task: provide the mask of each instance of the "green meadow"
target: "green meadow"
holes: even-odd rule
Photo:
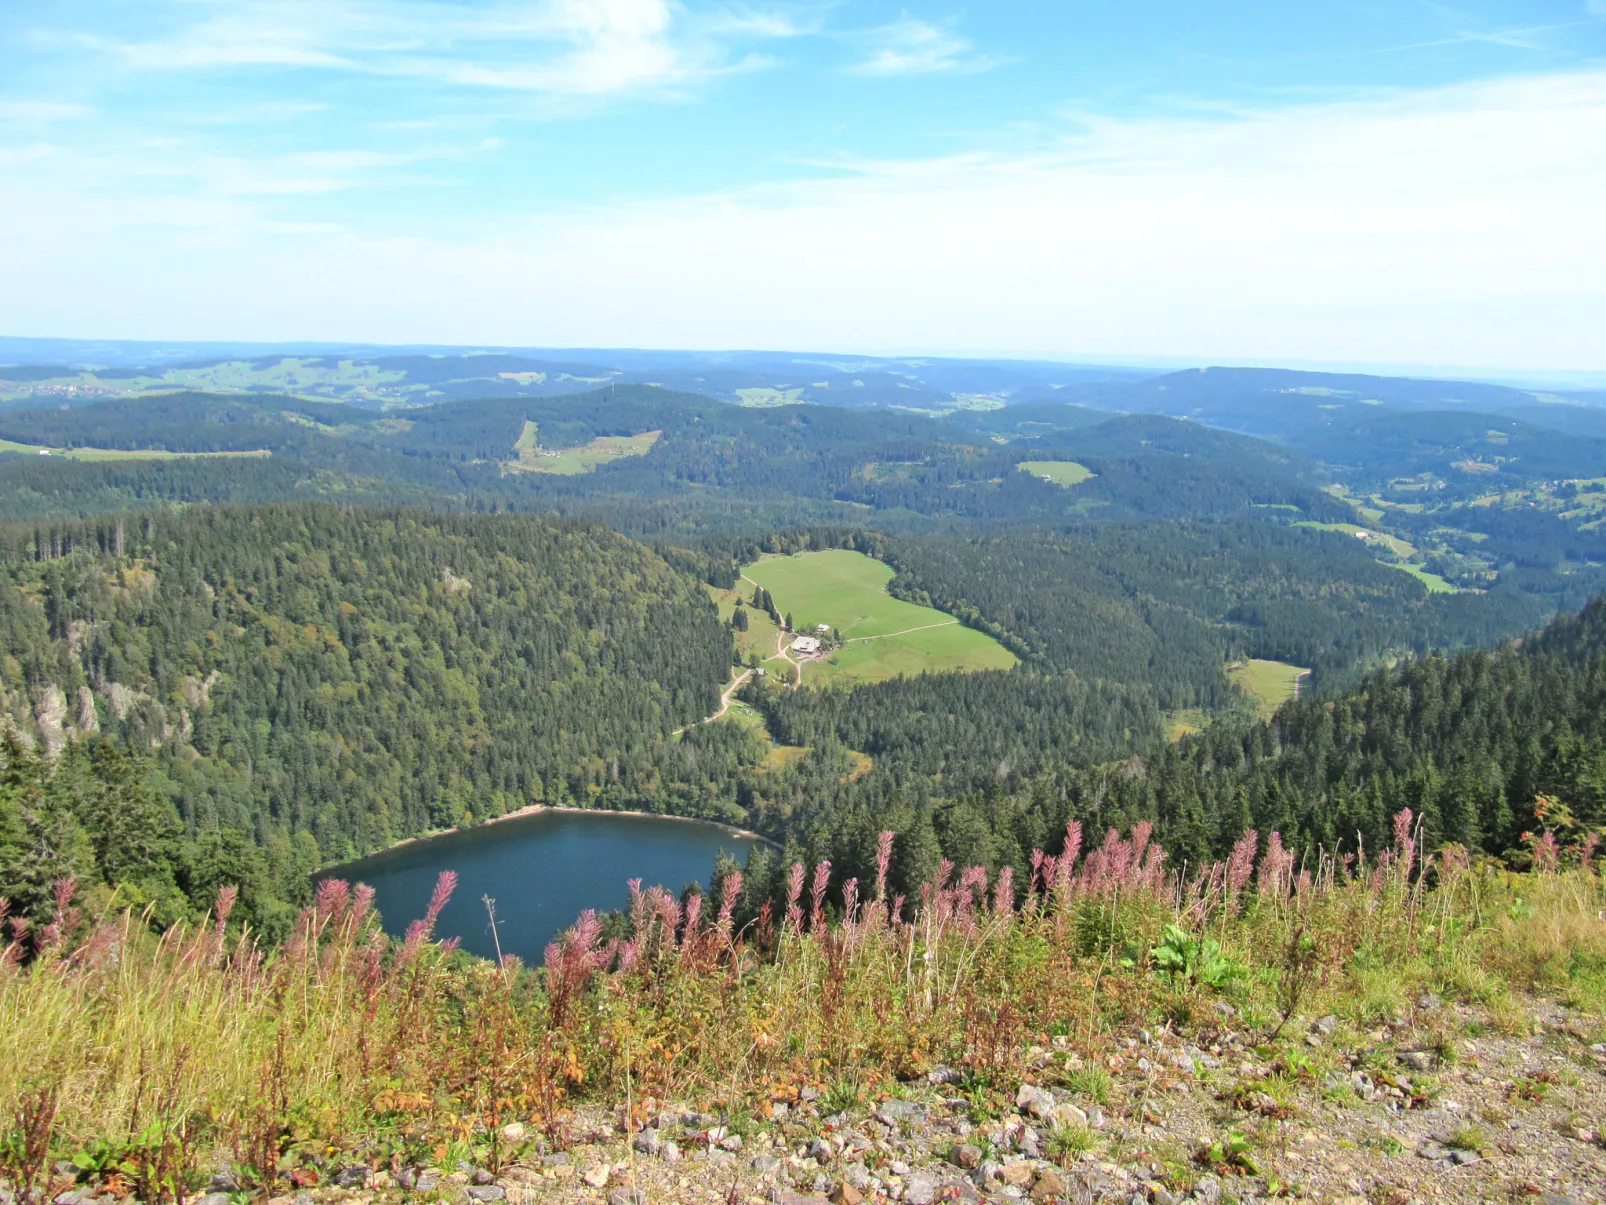
[[[539,445],[537,424],[526,421],[514,448],[517,459],[507,466],[515,470],[560,475],[577,475],[592,471],[600,465],[624,458],[645,455],[662,435],[662,431],[652,431],[630,436],[601,436],[581,446],[564,449],[544,449]]]
[[[1093,477],[1093,473],[1082,464],[1072,461],[1029,461],[1018,464],[1017,468],[1035,476],[1048,479],[1051,483],[1066,487],[1075,486]]]
[[[743,570],[745,578],[769,590],[781,614],[793,614],[796,630],[807,633],[823,622],[838,630],[846,643],[822,662],[804,662],[804,684],[870,682],[934,671],[967,671],[1010,668],[1018,662],[1016,656],[988,635],[963,626],[949,614],[894,598],[886,591],[893,574],[892,568],[863,554],[842,549],[764,558]]]
[[[17,454],[83,461],[147,460],[217,458],[252,458],[269,457],[268,450],[209,452],[180,452],[163,449],[109,449],[89,448],[55,449],[0,440],[0,454]]]
[[[1299,678],[1311,671],[1284,662],[1254,659],[1228,666],[1229,677],[1259,705],[1259,713],[1262,718],[1270,718],[1281,704],[1297,695]]]

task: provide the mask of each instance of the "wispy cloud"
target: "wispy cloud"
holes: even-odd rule
[[[753,44],[796,36],[805,29],[784,10],[688,8],[671,0],[501,0],[469,4],[421,0],[237,0],[227,5],[186,6],[205,15],[156,39],[120,40],[81,34],[83,44],[108,53],[141,70],[164,71],[257,66],[314,69],[419,78],[461,87],[545,93],[578,97],[684,88],[722,74],[759,69],[770,61],[752,49]]]
[[[85,105],[45,100],[13,100],[0,102],[0,122],[41,123],[83,118],[92,114],[93,110]]]
[[[910,16],[906,12],[898,20],[857,35],[852,39],[863,49],[865,57],[848,69],[857,74],[883,76],[948,73],[968,73],[988,70],[1003,61],[995,57],[975,53],[971,41],[957,32],[953,22],[936,23]]]

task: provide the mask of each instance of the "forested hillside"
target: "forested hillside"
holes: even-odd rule
[[[194,841],[242,840],[266,850],[278,886],[324,861],[379,847],[410,834],[502,813],[532,801],[583,802],[664,797],[664,806],[696,812],[696,797],[670,799],[690,750],[668,741],[673,731],[713,711],[731,662],[731,641],[699,586],[638,545],[589,524],[524,517],[442,517],[309,506],[186,511],[7,531],[0,535],[0,678],[6,726],[45,757],[96,731],[153,764],[149,784]],[[718,742],[701,751],[711,766]]]
[[[1606,825],[1606,599],[1597,599],[1578,616],[1560,618],[1535,639],[1494,650],[1428,657],[1376,674],[1343,695],[1287,703],[1270,722],[1217,726],[1173,745],[1152,742],[1129,756],[1077,767],[1073,756],[1030,757],[1035,737],[1004,704],[989,703],[985,682],[946,696],[936,682],[894,683],[822,701],[775,694],[765,703],[780,730],[848,743],[901,769],[833,789],[821,782],[807,803],[787,810],[787,832],[797,857],[829,859],[839,879],[875,873],[875,833],[880,825],[900,833],[899,883],[918,883],[942,857],[957,865],[1013,866],[1017,884],[1027,879],[1033,848],[1057,852],[1068,822],[1076,819],[1090,835],[1148,820],[1173,857],[1194,866],[1227,854],[1246,828],[1275,833],[1299,856],[1389,848],[1392,816],[1406,806],[1420,819],[1428,846],[1451,842],[1522,864],[1535,855],[1532,836],[1552,827],[1570,841]],[[782,858],[757,866],[754,891],[779,893]]]

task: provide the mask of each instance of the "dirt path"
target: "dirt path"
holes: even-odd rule
[[[715,721],[723,717],[727,712],[733,699],[734,694],[746,683],[752,674],[752,669],[742,671],[722,692],[719,709],[698,723],[707,723]],[[678,736],[685,732],[689,726],[684,726],[673,731],[672,736]]]
[[[705,723],[720,719],[727,713],[734,695],[751,677],[753,671],[749,669],[742,672],[723,692],[719,709],[714,713],[705,719]]]
[[[843,644],[888,638],[925,630],[956,625],[960,622],[956,618],[948,621],[920,626],[896,632],[863,637],[844,639]]]

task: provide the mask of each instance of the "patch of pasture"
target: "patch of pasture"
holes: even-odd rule
[[[1234,663],[1228,666],[1228,677],[1258,704],[1260,718],[1269,719],[1281,704],[1297,696],[1299,679],[1308,674],[1309,670],[1279,661],[1251,659],[1246,661]]]
[[[966,627],[946,613],[893,598],[886,589],[894,573],[890,567],[863,554],[845,550],[826,550],[781,557],[767,557],[743,570],[745,577],[769,591],[782,615],[792,614],[797,632],[811,633],[824,622],[841,634],[845,643],[822,660],[802,662],[804,684],[871,682],[924,672],[1008,669],[1019,659],[987,634]]]
[[[1072,461],[1026,461],[1017,465],[1018,469],[1047,480],[1053,484],[1065,487],[1075,486],[1096,476],[1082,464]]]
[[[593,471],[600,465],[624,458],[646,455],[662,435],[662,430],[657,430],[626,436],[600,436],[581,446],[564,449],[545,449],[539,445],[537,424],[527,420],[513,448],[517,459],[508,463],[507,467],[516,471],[563,475],[578,475]]]

